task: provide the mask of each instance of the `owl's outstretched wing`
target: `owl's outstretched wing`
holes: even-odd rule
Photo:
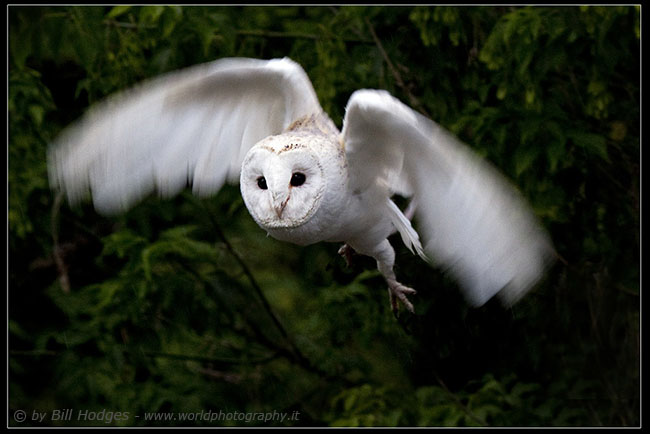
[[[64,191],[72,204],[78,202],[91,191],[96,209],[106,214],[124,210],[155,189],[165,198],[176,194],[189,183],[196,194],[205,195],[217,192],[225,181],[238,182],[241,164],[246,152],[258,141],[269,135],[280,133],[296,119],[322,111],[310,81],[303,69],[296,63],[287,58],[268,61],[242,58],[229,58],[188,68],[159,77],[110,98],[94,107],[79,121],[63,132],[50,147],[48,153],[50,184]]]
[[[352,188],[363,190],[376,182],[389,186],[396,186],[390,191],[405,194],[412,193],[417,204],[416,227],[423,237],[425,252],[436,262],[446,267],[459,282],[469,303],[480,306],[497,293],[505,304],[513,304],[540,279],[553,251],[549,238],[517,191],[491,166],[474,154],[471,150],[434,122],[414,111],[384,91],[360,90],[353,94],[348,103],[342,132],[348,158]]]

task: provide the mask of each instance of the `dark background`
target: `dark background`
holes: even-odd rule
[[[640,425],[639,344],[639,210],[640,8],[634,7],[140,7],[9,7],[9,213],[9,425],[140,425],[495,426],[631,426]],[[47,182],[46,145],[91,104],[150,76],[231,55],[264,58],[289,56],[305,68],[326,111],[339,126],[350,94],[358,88],[383,88],[453,132],[496,166],[520,188],[551,235],[559,257],[539,287],[510,310],[493,300],[477,309],[467,307],[454,281],[409,253],[397,237],[390,240],[397,249],[397,278],[417,290],[415,316],[403,311],[397,320],[390,311],[385,284],[370,258],[358,257],[350,269],[336,253],[339,245],[320,244],[303,248],[270,239],[250,218],[236,186],[227,186],[215,197],[199,201],[186,192],[169,201],[151,197],[123,215],[108,218],[96,214],[89,204],[74,208],[57,201]],[[298,422],[144,422],[144,412],[221,412],[300,412]],[[76,421],[76,412],[105,410],[130,413],[127,421]],[[51,421],[52,410],[74,408],[73,421]],[[49,414],[41,424],[30,420],[34,410]],[[28,421],[16,422],[16,410],[25,410]]]

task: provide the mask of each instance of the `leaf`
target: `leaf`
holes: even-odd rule
[[[116,254],[119,258],[123,258],[134,253],[138,247],[143,246],[147,244],[147,240],[143,237],[128,229],[112,233],[103,239],[104,247],[102,254],[105,255]]]
[[[139,17],[139,21],[144,24],[156,24],[159,20],[166,8],[165,6],[145,6],[140,10]]]
[[[34,123],[37,127],[40,127],[43,121],[45,110],[43,106],[31,104],[28,108],[31,117]]]
[[[607,151],[607,145],[605,137],[598,134],[573,130],[567,133],[567,137],[572,140],[575,145],[594,155],[595,155],[609,162],[609,159]]]
[[[499,100],[503,100],[506,96],[508,91],[508,88],[504,85],[503,84],[498,87],[498,89],[496,95]]]
[[[517,382],[511,390],[511,394],[520,397],[526,394],[540,390],[541,386],[539,384],[531,383],[521,383]]]
[[[168,38],[176,27],[181,21],[183,17],[182,14],[182,9],[178,7],[167,7],[164,12],[162,16],[162,26],[163,30],[162,35],[163,38]]]
[[[556,172],[559,163],[566,155],[566,142],[567,138],[560,126],[555,122],[552,121],[545,124],[546,131],[550,133],[552,137],[550,138],[546,147],[546,154],[549,164],[549,168],[551,172]]]
[[[627,127],[625,123],[621,121],[615,121],[611,123],[611,127],[609,137],[611,140],[619,142],[624,140],[627,134]]]
[[[107,18],[115,18],[121,15],[122,15],[131,9],[132,9],[132,5],[124,5],[120,6],[117,6],[113,7],[109,13],[107,14]]]
[[[515,175],[518,177],[523,173],[530,168],[539,155],[539,148],[529,148],[519,147],[516,151],[514,156],[515,168]]]

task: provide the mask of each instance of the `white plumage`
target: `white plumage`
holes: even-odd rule
[[[359,90],[351,95],[341,133],[322,110],[307,75],[299,65],[287,58],[266,61],[251,59],[225,59],[168,74],[113,97],[91,109],[83,119],[66,130],[49,149],[50,185],[65,192],[70,203],[77,203],[91,192],[96,210],[107,214],[123,211],[154,190],[164,197],[172,196],[189,184],[197,195],[215,194],[225,182],[239,182],[246,206],[257,223],[275,238],[303,245],[321,241],[342,242],[362,254],[374,257],[388,284],[393,310],[400,299],[411,312],[413,308],[406,296],[416,292],[396,281],[393,271],[395,253],[386,238],[397,230],[408,249],[444,267],[458,280],[469,303],[479,306],[498,293],[504,303],[513,304],[539,281],[553,253],[551,241],[517,192],[496,170],[434,122],[409,108],[383,90]],[[413,198],[418,232],[390,198],[394,193]]]

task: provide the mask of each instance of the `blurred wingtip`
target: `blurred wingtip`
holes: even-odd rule
[[[543,233],[544,238],[540,240],[537,250],[537,255],[536,260],[528,265],[529,270],[522,274],[520,281],[512,281],[498,292],[498,296],[503,306],[507,308],[510,308],[519,302],[527,295],[535,290],[542,282],[550,269],[556,261],[557,254],[546,233]]]
[[[450,274],[458,283],[465,300],[470,306],[477,308],[482,306],[496,296],[504,307],[510,308],[520,301],[540,284],[549,270],[555,262],[557,255],[549,236],[542,228],[534,228],[527,239],[519,244],[517,251],[511,251],[506,257],[502,257],[497,261],[490,261],[481,267],[464,256],[450,255],[443,263],[445,272]],[[436,262],[441,266],[438,255]]]
[[[70,205],[77,205],[85,195],[84,192],[88,195],[87,185],[80,184],[68,179],[72,172],[67,167],[65,154],[66,152],[64,144],[60,143],[52,143],[48,145],[47,154],[47,159],[48,177],[50,189],[57,194],[64,194],[67,201]]]

